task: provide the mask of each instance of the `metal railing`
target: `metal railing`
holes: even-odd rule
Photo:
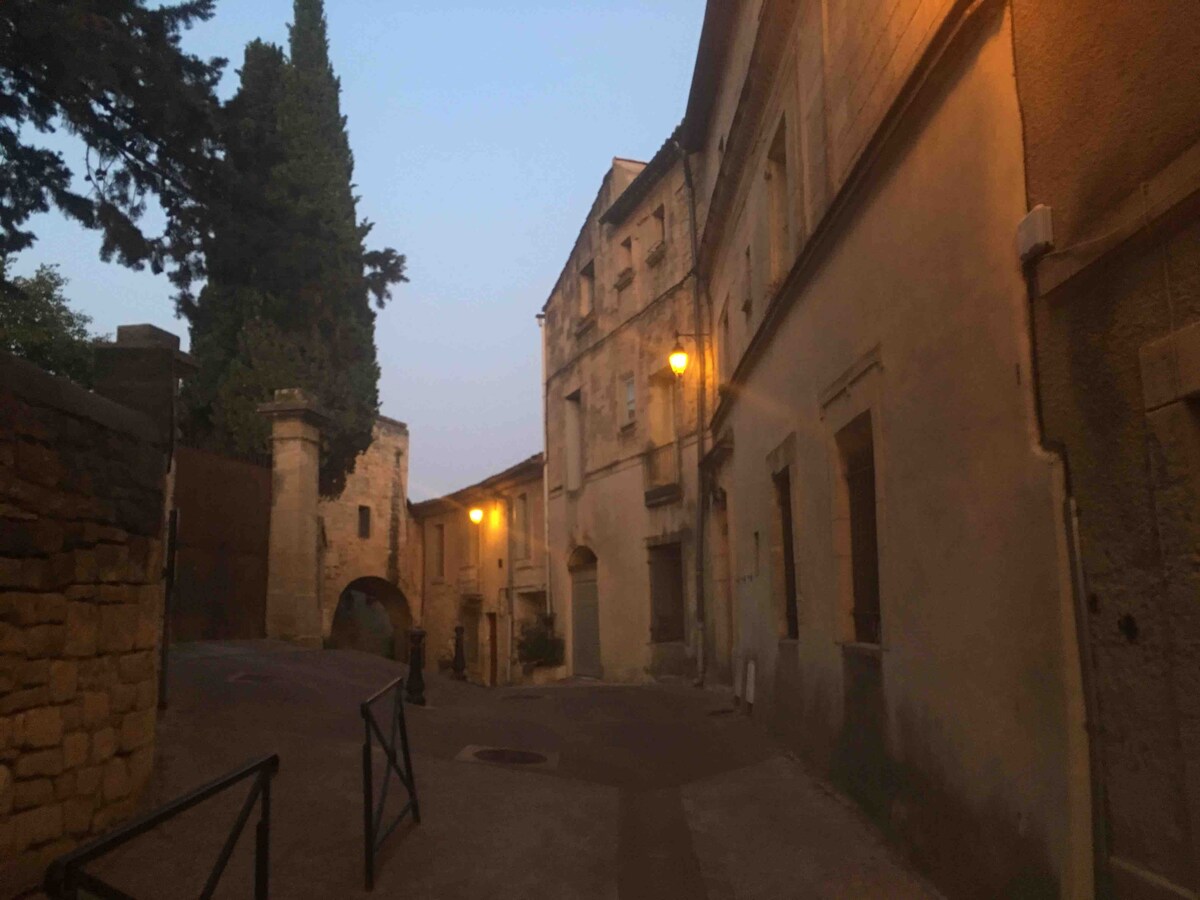
[[[376,871],[376,855],[383,842],[411,811],[414,823],[420,823],[420,814],[410,755],[404,712],[403,686],[405,681],[401,677],[395,679],[361,704],[360,709],[364,724],[364,741],[362,751],[365,886],[368,891],[373,890]],[[383,819],[390,781],[393,773],[408,793],[408,801],[385,829]],[[378,740],[386,758],[386,766],[377,803],[373,787],[373,740]],[[371,706],[390,693],[393,699],[389,732],[386,738]],[[397,749],[402,757],[397,760]]]
[[[256,828],[254,871],[254,900],[267,900],[269,888],[270,784],[279,767],[279,756],[274,754],[248,763],[238,769],[125,824],[109,834],[100,837],[57,859],[48,868],[42,886],[51,900],[80,900],[81,895],[100,900],[135,900],[132,896],[84,870],[86,865],[204,801],[249,778],[253,778],[253,784],[199,896],[203,900],[212,897],[256,803],[261,799],[259,818]]]

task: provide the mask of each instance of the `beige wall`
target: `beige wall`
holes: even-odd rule
[[[454,626],[464,625],[469,680],[484,685],[520,682],[521,670],[515,659],[515,642],[523,622],[531,622],[544,607],[547,588],[542,467],[540,455],[457,493],[413,506],[414,526],[421,533],[423,602],[420,620],[426,632],[427,659],[431,667],[446,668],[454,652]],[[525,553],[521,553],[522,539],[509,527],[510,516],[515,517],[522,496],[527,510],[529,542]],[[437,567],[438,528],[444,533],[444,563],[440,572]],[[480,508],[485,516],[477,526],[468,517],[471,508]],[[493,647],[496,661],[495,680],[490,669]],[[495,645],[489,616],[495,619]]]
[[[404,423],[381,417],[374,427],[372,444],[356,460],[355,469],[347,478],[345,489],[337,499],[320,501],[318,511],[323,529],[321,608],[324,636],[329,637],[334,614],[341,594],[355,579],[368,577],[381,578],[397,586],[405,596],[411,617],[418,618],[420,605],[420,578],[412,568],[413,560],[409,545],[412,526],[407,499],[409,447],[409,431]],[[359,506],[370,509],[369,537],[359,536]]]
[[[668,143],[653,166],[662,175],[650,180],[640,201],[619,223],[599,221],[629,182],[619,161],[606,177],[574,249],[545,307],[544,350],[546,372],[547,476],[549,488],[549,541],[554,605],[572,671],[575,663],[575,615],[569,560],[575,548],[586,547],[597,556],[600,657],[605,680],[643,681],[654,672],[681,674],[695,666],[694,532],[696,492],[696,434],[698,373],[695,338],[682,338],[693,359],[686,375],[676,380],[666,362],[678,334],[696,334],[687,189],[676,149]],[[684,640],[651,644],[649,543],[678,542],[683,550]],[[669,467],[678,465],[677,492],[659,505],[647,506],[647,453],[657,447],[656,460]],[[571,425],[567,396],[579,391],[583,440],[582,481],[574,490],[566,474]],[[594,260],[596,279],[594,323],[582,319],[578,305],[580,269]],[[632,378],[635,394],[635,419],[628,420],[625,381]],[[656,255],[647,255],[660,239],[654,212],[662,208],[664,245]],[[631,260],[634,280],[618,290],[618,275]],[[621,245],[632,240],[632,254]]]
[[[801,3],[787,23],[765,17],[763,28],[784,27],[787,38],[759,36],[760,73],[750,94],[721,87],[706,146],[734,122],[708,208],[701,270],[710,273],[713,324],[731,297],[731,359],[721,361],[720,378],[734,382],[715,423],[734,448],[716,478],[726,493],[729,559],[737,679],[755,662],[755,710],[845,783],[950,893],[1048,890],[1068,896],[1090,895],[1090,806],[1060,466],[1040,449],[1033,407],[1024,285],[1014,247],[1015,228],[1026,210],[1021,125],[1013,68],[1011,24],[1004,3],[983,3],[957,34],[881,153],[865,158],[850,190],[846,180],[951,4],[912,1],[867,11],[844,4]],[[848,527],[835,434],[862,412],[869,412],[874,433],[883,642],[880,648],[853,646]],[[769,555],[775,527],[772,474],[782,458],[790,462],[799,592],[799,638],[781,639],[778,578]],[[766,267],[771,239],[766,156],[781,117],[787,118],[791,252],[800,256],[783,286]],[[865,698],[878,704],[882,759],[863,757]],[[826,99],[810,110],[813,85],[803,72],[823,72]],[[727,77],[737,84],[745,47],[734,47]],[[857,678],[875,666],[879,684],[863,695]],[[832,219],[821,196],[844,192]],[[814,70],[804,48],[825,57]],[[738,42],[755,38],[742,23]],[[750,315],[741,312],[748,284]],[[745,248],[754,262],[747,279]]]

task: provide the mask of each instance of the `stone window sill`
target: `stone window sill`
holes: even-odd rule
[[[634,279],[634,269],[628,266],[619,273],[614,283],[614,288],[619,291],[631,284]]]
[[[664,241],[659,241],[646,254],[645,260],[648,267],[653,267],[658,265],[665,256],[666,246]]]
[[[576,337],[581,337],[596,325],[596,315],[594,311],[590,312],[577,323],[575,330]]]
[[[883,645],[853,641],[847,641],[843,642],[839,642],[844,654],[849,654],[880,658],[886,649]]]

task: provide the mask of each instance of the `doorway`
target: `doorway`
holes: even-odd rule
[[[602,678],[600,645],[598,581],[597,576],[597,557],[587,547],[579,547],[572,553],[569,563],[572,581],[573,639],[573,674],[596,678]]]

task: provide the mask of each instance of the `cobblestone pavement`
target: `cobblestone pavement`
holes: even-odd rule
[[[681,685],[626,687],[586,683],[489,690],[430,676],[427,708],[406,708],[423,822],[401,825],[381,853],[375,896],[400,898],[620,898],[925,898],[938,896],[895,857],[853,807],[786,757],[754,723],[732,712],[722,696]],[[282,898],[368,897],[363,888],[360,701],[404,670],[398,663],[349,651],[308,651],[261,641],[182,645],[173,654],[168,710],[160,722],[158,760],[149,803],[161,802],[228,771],[255,755],[278,752],[282,760],[272,796],[271,896]],[[95,870],[138,897],[196,896],[245,795],[238,789],[133,842]],[[252,829],[248,828],[217,896],[250,897]],[[548,761],[533,768],[468,761],[467,747],[501,747],[541,753]]]

